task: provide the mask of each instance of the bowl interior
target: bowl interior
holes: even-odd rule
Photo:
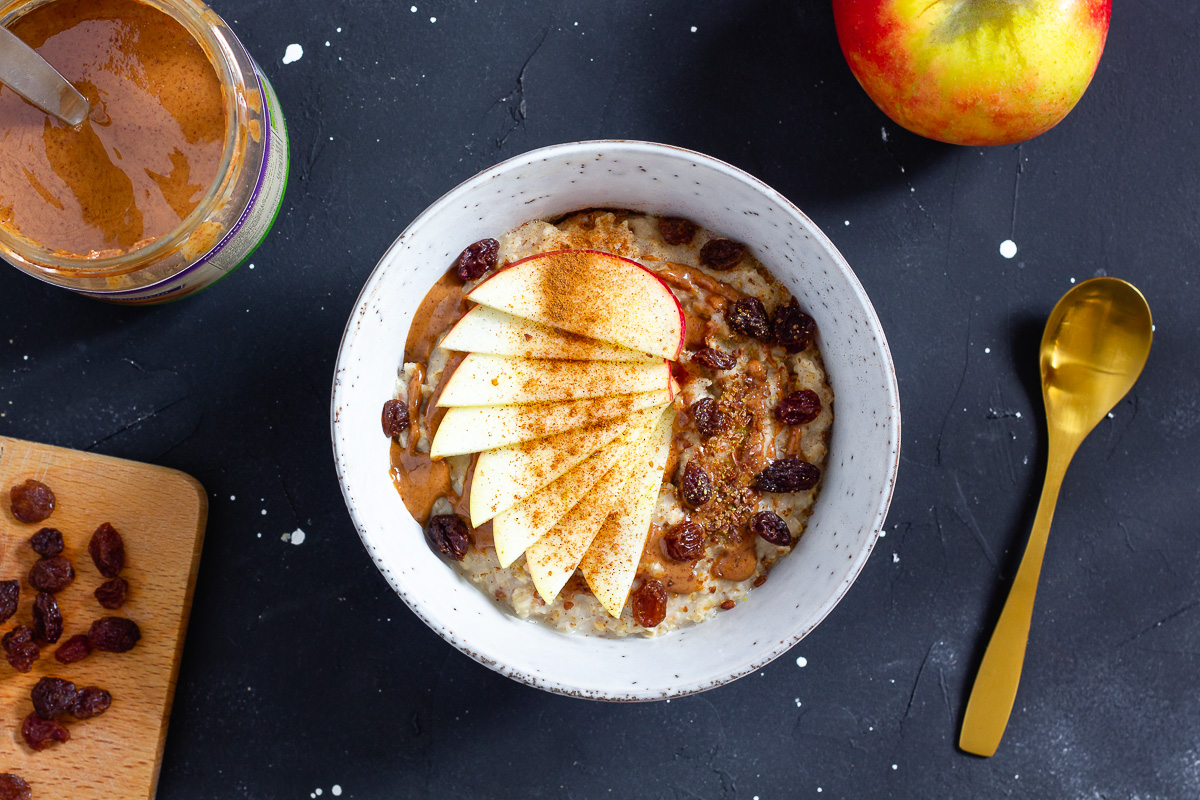
[[[754,671],[794,645],[832,609],[860,571],[883,523],[893,487],[899,452],[899,403],[891,359],[879,322],[860,284],[827,238],[782,196],[734,167],[690,151],[638,142],[588,142],[542,149],[507,161],[462,184],[431,206],[397,239],[369,278],[346,330],[335,375],[332,420],[336,464],[346,502],[363,541],[381,571],[413,611],[455,647],[493,669],[527,683],[561,693],[614,700],[660,699],[705,690]],[[380,408],[392,394],[411,318],[425,293],[467,244],[500,234],[532,218],[549,218],[591,207],[625,208],[688,218],[746,244],[817,320],[821,350],[835,396],[835,420],[823,487],[804,537],[745,603],[703,624],[652,639],[606,640],[595,636],[567,635],[517,618],[498,606],[430,550],[417,523],[409,516],[388,475],[388,441],[380,430]]]

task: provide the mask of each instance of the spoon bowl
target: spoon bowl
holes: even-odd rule
[[[968,702],[960,738],[961,749],[988,758],[997,750],[1013,708],[1021,673],[1042,562],[1059,491],[1069,463],[1085,437],[1132,388],[1146,363],[1154,332],[1147,301],[1133,285],[1119,279],[1105,277],[1088,280],[1068,291],[1052,310],[1040,345],[1040,365],[1049,439],[1048,463],[1043,491],[1026,550],[1002,612],[987,647]]]

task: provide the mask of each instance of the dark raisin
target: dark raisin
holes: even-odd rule
[[[89,641],[93,649],[104,652],[122,653],[131,650],[141,637],[140,629],[134,622],[128,619],[119,617],[105,617],[95,621],[91,626],[88,635]]]
[[[104,713],[110,707],[112,700],[111,694],[105,690],[95,687],[85,687],[78,692],[71,714],[75,719],[84,720],[89,719]]]
[[[28,583],[39,591],[53,594],[61,591],[71,584],[76,576],[72,563],[62,556],[51,556],[53,557],[39,559],[30,570],[28,577]]]
[[[410,417],[407,404],[395,399],[391,399],[385,402],[382,413],[382,427],[385,435],[392,439],[396,439],[409,429]]]
[[[44,484],[34,480],[30,479],[10,488],[10,506],[13,516],[21,522],[30,523],[38,523],[48,518],[54,510],[56,503],[56,499],[52,490]]]
[[[689,411],[699,433],[706,439],[718,434],[724,425],[724,419],[717,405],[716,401],[711,398],[702,398],[691,405]]]
[[[475,280],[481,277],[489,270],[495,267],[497,262],[499,244],[497,240],[488,238],[476,242],[468,246],[459,256],[453,264],[460,279],[466,281]]]
[[[10,665],[19,672],[27,673],[31,670],[33,663],[40,657],[40,649],[34,641],[33,630],[26,625],[18,625],[0,639],[0,644],[3,648]]]
[[[695,361],[697,361],[704,366],[716,370],[728,370],[734,368],[737,362],[735,357],[718,349],[706,347],[696,352],[693,357]]]
[[[125,556],[123,540],[120,534],[111,524],[106,522],[99,526],[93,534],[88,546],[89,553],[98,571],[106,578],[116,578],[125,566]]]
[[[35,712],[43,719],[50,720],[71,712],[76,701],[78,692],[75,684],[67,680],[55,677],[42,677],[30,692]]]
[[[790,457],[772,462],[754,478],[754,488],[763,491],[775,493],[784,493],[812,489],[819,480],[821,473],[820,469],[799,457]]]
[[[119,577],[108,580],[94,591],[94,595],[101,606],[110,610],[119,609],[125,602],[128,591],[128,582]]]
[[[63,664],[70,664],[82,660],[91,654],[92,646],[86,634],[78,634],[71,637],[58,647],[54,655],[55,660]]]
[[[747,247],[742,243],[727,239],[709,239],[700,250],[699,257],[701,264],[713,270],[722,271],[728,270],[740,263],[747,254]]]
[[[705,555],[705,537],[702,529],[698,524],[688,521],[674,527],[663,538],[664,549],[668,557],[677,562],[694,562]]]
[[[688,244],[692,241],[697,230],[697,226],[689,220],[681,218],[659,218],[657,222],[660,233],[667,244],[676,246]]]
[[[662,583],[655,579],[647,579],[642,584],[632,595],[632,612],[635,623],[643,627],[650,628],[657,626],[665,619],[667,607],[667,593]]]
[[[469,547],[468,528],[464,520],[456,514],[432,516],[426,530],[427,538],[435,550],[460,562],[465,556]]]
[[[730,329],[737,333],[763,341],[771,339],[771,325],[763,304],[757,297],[746,297],[736,301],[729,306],[725,312],[725,320]]]
[[[0,800],[32,800],[32,792],[28,783],[18,776],[8,773],[4,773],[0,775]]]
[[[41,645],[58,643],[63,631],[63,618],[56,599],[52,594],[41,592],[36,597],[33,608],[33,627],[35,640]]]
[[[687,463],[679,489],[680,496],[684,503],[693,508],[700,508],[712,498],[713,492],[712,480],[707,471],[694,460]]]
[[[70,739],[70,734],[66,727],[57,721],[44,719],[38,716],[36,712],[31,712],[25,719],[21,729],[22,734],[29,747],[35,750],[43,750],[57,742],[64,743]]]
[[[810,423],[821,413],[822,406],[819,396],[813,390],[803,390],[789,394],[781,400],[775,411],[776,418],[781,422],[788,425],[798,425]]]
[[[784,547],[792,544],[792,537],[788,525],[779,515],[770,511],[761,511],[756,513],[750,518],[749,528],[751,533],[776,546]]]
[[[788,304],[777,308],[773,323],[773,333],[775,342],[782,346],[790,353],[795,353],[805,350],[812,342],[816,333],[816,324],[813,318],[801,310],[796,299],[792,298]]]
[[[724,610],[731,610],[736,607],[736,603],[733,599],[729,599],[724,601],[720,604],[720,608]]]
[[[0,581],[0,624],[5,623],[17,611],[19,599],[20,588],[19,581],[15,580]]]
[[[64,542],[62,532],[53,528],[42,528],[30,538],[30,544],[32,548],[39,556],[48,557],[60,555],[64,549]]]

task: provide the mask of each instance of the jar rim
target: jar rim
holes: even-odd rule
[[[230,169],[242,148],[247,111],[241,88],[261,94],[261,88],[245,51],[220,17],[200,0],[135,0],[167,14],[181,25],[198,42],[214,69],[221,84],[226,124],[222,155],[216,177],[194,209],[175,228],[141,247],[114,255],[95,257],[53,250],[0,226],[0,244],[6,255],[20,259],[24,265],[40,272],[82,278],[100,278],[136,272],[181,249],[195,230],[210,217],[226,196],[240,169]],[[0,6],[0,26],[6,27],[28,12],[58,0],[12,0]]]

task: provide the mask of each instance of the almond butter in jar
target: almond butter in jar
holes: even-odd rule
[[[286,127],[274,90],[224,21],[202,2],[187,0],[0,0],[0,23],[40,53],[88,99],[91,111],[84,123],[74,129],[35,108],[6,87],[0,87],[0,253],[11,264],[37,278],[95,298],[126,304],[149,304],[179,299],[215,283],[244,262],[268,233],[282,202],[289,167]]]

